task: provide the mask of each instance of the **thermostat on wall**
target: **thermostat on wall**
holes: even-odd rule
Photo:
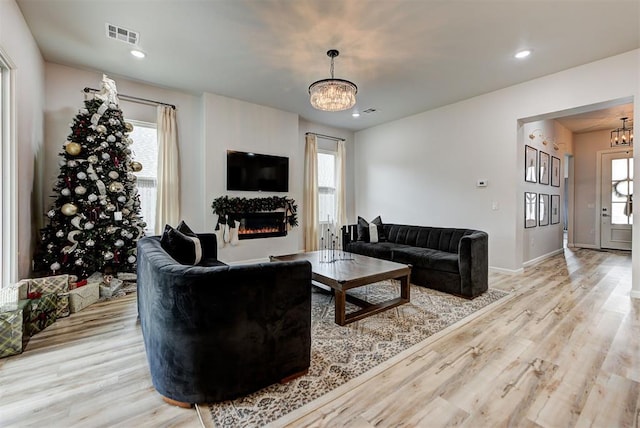
[[[480,179],[478,180],[477,181],[477,187],[486,187],[488,183],[489,182],[485,179]]]

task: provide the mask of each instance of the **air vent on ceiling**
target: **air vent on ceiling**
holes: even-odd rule
[[[111,24],[107,23],[106,26],[107,37],[111,39],[117,40],[133,45],[137,45],[139,41],[139,33],[128,29]]]
[[[377,111],[378,110],[374,108],[370,108],[365,110],[362,112],[368,114],[373,113]]]

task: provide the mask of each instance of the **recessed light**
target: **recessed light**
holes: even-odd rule
[[[522,50],[518,52],[513,56],[518,59],[522,59],[528,57],[532,52],[532,51],[528,49],[526,50]]]
[[[140,50],[136,49],[134,49],[130,51],[131,54],[137,58],[145,58],[146,56],[146,54]]]
[[[352,117],[356,118],[360,117],[360,113],[356,111],[357,112],[353,112],[352,114]]]

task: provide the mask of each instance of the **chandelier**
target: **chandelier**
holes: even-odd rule
[[[611,134],[610,141],[611,147],[626,146],[631,146],[633,142],[633,126],[627,127],[626,124],[628,117],[624,117],[619,120],[622,120],[622,127],[611,131],[610,136]]]
[[[331,78],[317,81],[310,85],[308,91],[310,95],[310,102],[313,107],[319,110],[332,112],[345,110],[355,106],[356,100],[357,86],[353,83],[346,80],[334,78],[334,58],[339,55],[339,51],[332,49],[326,53],[331,59],[331,63],[330,70]]]

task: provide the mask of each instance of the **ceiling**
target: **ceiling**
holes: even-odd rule
[[[310,121],[351,130],[359,130],[465,99],[640,47],[640,0],[554,0],[466,0],[434,1],[422,0],[106,0],[16,0],[46,61],[107,73],[116,80],[121,77],[196,94],[209,92],[295,113]],[[307,89],[312,82],[329,77],[330,61],[325,52],[333,47],[341,52],[335,63],[335,77],[353,81],[359,88],[357,110],[377,110],[354,119],[349,111],[331,113],[316,111],[309,105]],[[138,60],[129,54],[130,45],[106,38],[105,23],[115,24],[140,33],[139,46],[148,56]],[[512,56],[522,48],[534,49],[528,59],[518,60]],[[619,122],[620,115],[608,119]]]

